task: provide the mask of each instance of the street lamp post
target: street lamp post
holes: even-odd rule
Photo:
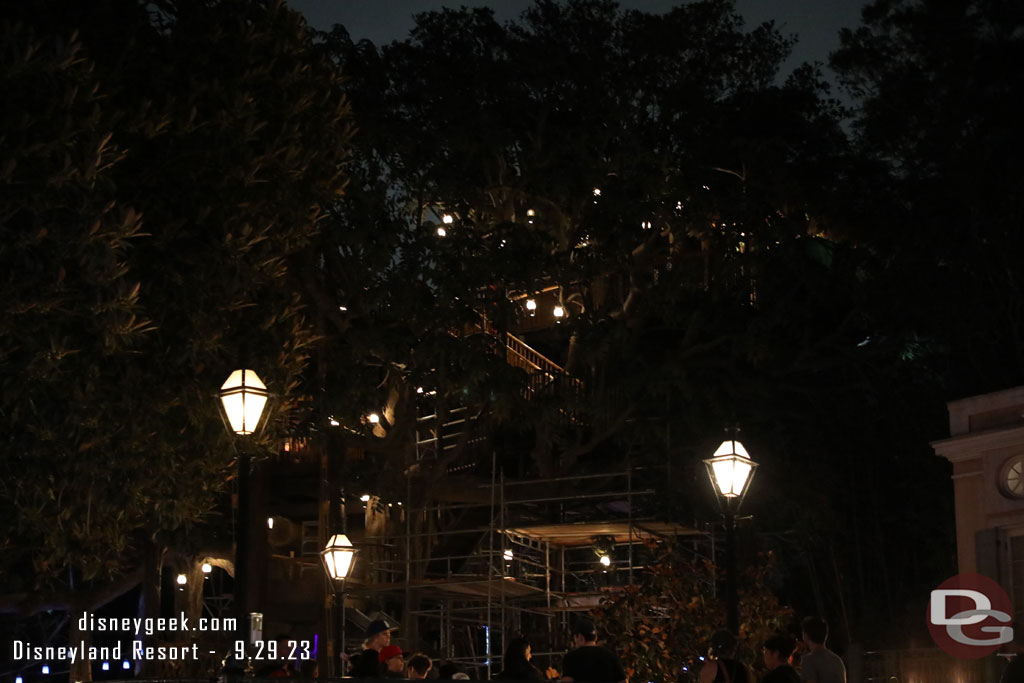
[[[712,484],[722,504],[725,516],[726,536],[726,581],[727,629],[735,635],[739,636],[739,611],[738,607],[735,527],[736,515],[745,496],[757,464],[749,456],[742,444],[733,438],[722,442],[711,458],[704,461]]]
[[[346,615],[345,608],[344,581],[350,573],[354,564],[355,555],[357,551],[345,534],[335,534],[330,538],[325,547],[320,553],[323,564],[336,598],[339,596],[337,587],[340,583],[340,608],[341,618],[339,654],[345,654]],[[332,656],[328,667],[333,671],[334,659]],[[343,668],[341,674],[345,674]]]
[[[252,437],[263,427],[267,413],[266,408],[269,396],[266,386],[253,370],[240,369],[232,372],[221,388],[219,394],[222,417],[229,432],[239,436]],[[252,527],[250,485],[251,455],[245,442],[238,449],[238,511],[239,520],[236,544],[234,591],[235,613],[240,636],[247,643],[250,639],[248,600]]]

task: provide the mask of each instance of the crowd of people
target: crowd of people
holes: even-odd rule
[[[826,621],[816,617],[809,617],[802,622],[802,641],[806,647],[799,658],[799,667],[793,665],[799,643],[794,636],[780,634],[765,640],[762,649],[763,674],[758,679],[745,664],[736,657],[737,640],[725,630],[713,635],[709,651],[699,672],[699,683],[836,683],[846,683],[846,672],[842,659],[826,647],[828,628]],[[595,627],[590,621],[579,620],[572,631],[573,648],[562,658],[562,672],[548,666],[543,672],[533,663],[532,648],[528,638],[517,637],[510,640],[502,661],[502,669],[492,678],[505,681],[577,683],[627,683],[627,675],[617,655],[599,644]],[[393,679],[414,680],[432,678],[447,680],[469,680],[470,676],[451,662],[442,662],[436,667],[430,657],[422,653],[414,653],[406,658],[398,645],[391,643],[392,628],[383,621],[375,620],[368,625],[362,651],[350,657],[343,654],[342,661],[348,676],[359,679]]]
[[[799,670],[794,665],[798,644],[796,637],[781,634],[770,637],[763,643],[761,659],[765,670],[759,681],[763,683],[846,683],[846,670],[842,659],[826,647],[828,632],[827,621],[817,617],[806,617],[802,623],[802,641],[806,649],[799,658]],[[721,630],[712,637],[710,650],[700,671],[700,683],[755,683],[755,678],[745,664],[736,659],[737,640],[729,633]]]

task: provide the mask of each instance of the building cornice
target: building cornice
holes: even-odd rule
[[[1024,385],[1004,390],[955,400],[946,403],[950,413],[968,412],[967,414],[994,407],[1005,407],[1017,404],[1024,405]]]
[[[1024,425],[1018,425],[1007,428],[1000,428],[965,434],[931,442],[931,446],[937,455],[944,457],[951,462],[959,462],[983,456],[985,451],[1014,446],[1020,446],[1024,451]]]

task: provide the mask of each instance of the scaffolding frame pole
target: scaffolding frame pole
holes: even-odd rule
[[[499,507],[502,555],[501,564],[502,570],[500,579],[505,580],[505,561],[504,554],[506,539],[505,528],[506,524],[505,507],[505,489],[504,484],[505,480],[503,470],[499,473],[500,483],[499,489],[500,495],[500,507]],[[501,590],[501,601],[500,605],[501,615],[501,656],[503,657],[506,650],[506,590]],[[504,660],[501,665],[504,669]]]
[[[494,570],[493,552],[494,548],[494,522],[495,518],[494,511],[495,498],[496,452],[492,450],[491,475],[489,528],[488,539],[489,545],[487,563],[488,588],[486,614],[487,628],[485,644],[486,648],[486,680],[491,680],[492,676],[491,630],[492,626],[492,601]]]

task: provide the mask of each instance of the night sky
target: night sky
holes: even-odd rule
[[[525,0],[454,1],[426,0],[288,0],[289,5],[302,12],[314,27],[325,30],[337,23],[344,24],[354,40],[369,39],[378,45],[405,37],[412,26],[414,14],[447,6],[491,6],[500,21],[515,18],[529,3]],[[791,66],[807,61],[825,61],[830,51],[838,47],[838,31],[844,27],[854,27],[859,23],[860,9],[865,3],[861,0],[737,0],[736,7],[751,27],[761,22],[774,19],[784,35],[796,35],[799,39],[790,62]],[[679,0],[621,0],[620,5],[624,8],[661,12],[684,3]]]

